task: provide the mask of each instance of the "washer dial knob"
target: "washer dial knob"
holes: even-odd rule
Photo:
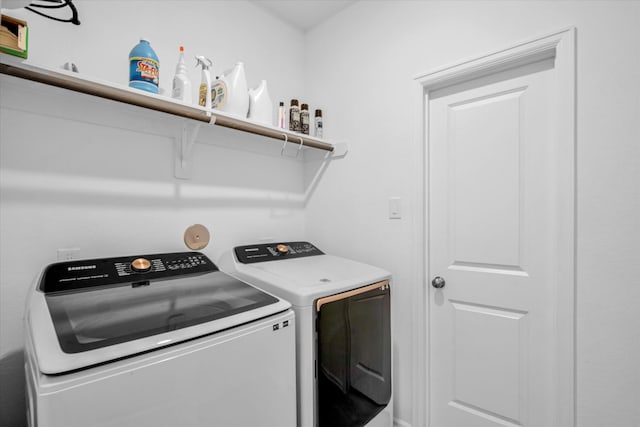
[[[144,258],[137,258],[131,262],[131,267],[133,271],[140,272],[144,272],[149,271],[151,267],[151,263],[148,259]]]

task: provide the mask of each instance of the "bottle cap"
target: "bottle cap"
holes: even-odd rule
[[[316,109],[315,112],[315,117],[322,117],[322,110],[318,109]]]
[[[298,105],[298,100],[296,99],[292,99],[291,102],[291,106],[298,106],[299,104]]]
[[[303,103],[302,105],[301,103],[301,109],[304,110],[308,110],[308,104]]]

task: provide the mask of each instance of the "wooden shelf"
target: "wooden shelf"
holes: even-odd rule
[[[168,97],[138,90],[125,86],[99,80],[61,69],[54,69],[34,65],[5,54],[0,54],[0,74],[8,75],[106,99],[116,101],[197,121],[225,127],[274,139],[330,152],[336,155],[344,155],[346,148],[345,144],[332,144],[321,139],[262,124],[243,118],[215,110],[209,110],[197,105],[186,104]],[[336,151],[336,145],[340,145],[340,149]]]

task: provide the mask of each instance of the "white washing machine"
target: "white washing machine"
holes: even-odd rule
[[[108,427],[201,427],[205,425],[231,427],[263,426],[296,427],[295,318],[289,303],[223,273],[201,252],[185,252],[64,262],[50,265],[37,278],[27,304],[25,349],[29,426],[34,427]]]
[[[219,264],[223,270],[244,281],[291,302],[296,315],[297,329],[298,427],[389,427],[393,425],[392,378],[390,307],[390,274],[382,269],[347,259],[325,254],[309,242],[288,242],[276,244],[259,244],[237,247],[222,257]]]

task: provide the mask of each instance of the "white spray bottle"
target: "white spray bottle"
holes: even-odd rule
[[[172,94],[172,98],[180,100],[185,103],[191,104],[192,100],[191,86],[191,82],[187,74],[187,70],[184,58],[184,47],[180,45],[179,51],[180,53],[178,63],[176,67],[176,73],[173,80]]]
[[[197,66],[202,66],[201,79],[201,83],[199,89],[199,93],[198,104],[210,110],[212,105],[211,100],[211,82],[210,69],[213,64],[211,60],[203,56],[196,56]]]

